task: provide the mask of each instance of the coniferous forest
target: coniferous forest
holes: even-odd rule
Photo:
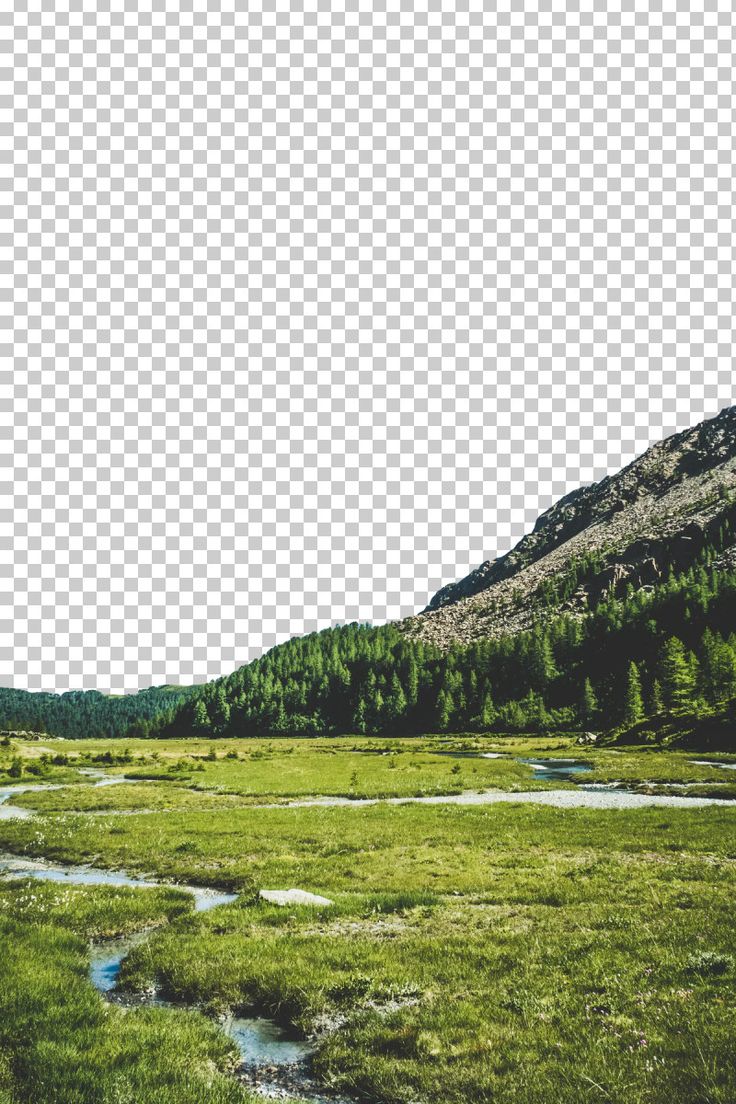
[[[73,738],[121,736],[135,737],[304,735],[492,731],[608,730],[636,725],[642,718],[686,711],[709,711],[736,695],[736,572],[712,569],[704,552],[701,563],[655,587],[632,590],[621,597],[605,596],[584,615],[551,612],[531,630],[446,650],[408,638],[392,625],[375,627],[354,623],[290,640],[225,678],[194,688],[161,687],[118,698],[93,692],[56,695],[0,690],[0,726]]]
[[[712,571],[702,564],[652,590],[604,600],[587,616],[553,616],[532,630],[443,652],[432,646],[406,639],[392,626],[375,628],[353,624],[289,641],[226,678],[210,684],[183,705],[172,722],[156,729],[142,722],[135,734],[213,736],[417,732],[607,729],[634,725],[646,716],[689,709],[708,710],[736,694],[736,572]]]

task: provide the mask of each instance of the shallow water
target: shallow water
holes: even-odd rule
[[[294,1038],[272,1021],[261,1017],[231,1017],[221,1025],[236,1045],[243,1061],[241,1075],[259,1095],[271,1098],[297,1097],[312,1104],[351,1104],[323,1095],[309,1077],[309,1059],[315,1048],[312,1041]],[[633,793],[615,784],[592,783],[567,790],[545,790],[514,793],[498,791],[380,799],[358,799],[321,797],[259,807],[264,808],[289,808],[420,804],[485,805],[499,803],[531,803],[563,808],[583,807],[604,809],[655,806],[690,808],[715,805],[736,807],[736,803],[721,799]],[[124,886],[139,888],[171,887],[192,894],[195,911],[204,911],[235,901],[238,895],[204,887],[180,885],[130,875],[125,872],[0,856],[0,872],[13,877],[29,877],[61,883]],[[123,961],[133,948],[148,939],[150,930],[91,946],[89,976],[94,986],[107,998],[112,1000]],[[592,770],[591,765],[572,759],[523,759],[516,760],[532,767],[534,780],[569,780],[574,775]],[[33,816],[33,810],[8,804],[12,794],[47,789],[62,789],[66,784],[24,784],[0,789],[0,818]],[[124,776],[108,776],[104,772],[88,769],[79,772],[98,777],[93,786],[106,786],[128,781]],[[150,994],[133,998],[135,1003],[188,1009]],[[735,770],[736,764],[696,761]],[[500,753],[479,753],[482,758],[506,758]],[[456,753],[458,757],[475,757],[475,753]]]
[[[16,790],[0,789],[0,820],[19,819],[26,819],[34,815],[33,810],[7,803]]]
[[[30,877],[41,880],[71,884],[124,886],[138,888],[166,887],[178,889],[193,895],[195,911],[206,911],[235,901],[238,895],[206,887],[176,884],[132,876],[123,871],[104,870],[85,866],[66,866],[41,860],[28,860],[11,856],[0,856],[0,874],[20,878]],[[223,1029],[236,1044],[245,1067],[297,1067],[310,1056],[314,1049],[313,1044],[303,1039],[296,1039],[270,1020],[260,1017],[231,1017],[222,1024]],[[90,952],[89,977],[96,989],[109,999],[113,996],[123,961],[134,947],[144,942],[151,933],[151,928],[122,937],[91,944]],[[298,1078],[298,1095],[312,1104],[320,1104],[324,1097],[310,1090],[311,1084],[304,1073],[293,1072],[289,1075]],[[189,1006],[163,1000],[154,994],[133,996],[132,1001],[135,1005],[152,1005],[185,1009]],[[283,1091],[283,1087],[273,1083],[265,1088],[273,1095]]]
[[[365,807],[379,804],[402,805],[406,804],[486,805],[501,803],[531,803],[563,808],[581,807],[605,809],[663,806],[690,808],[715,805],[736,808],[736,802],[717,798],[643,794],[615,787],[611,784],[599,783],[579,786],[572,790],[500,791],[466,792],[458,794],[381,798],[352,799],[341,797],[321,797],[283,803],[252,806],[247,808],[266,808]]]
[[[592,765],[573,758],[547,758],[543,759],[519,757],[516,761],[533,767],[532,776],[534,780],[543,781],[555,780],[562,781],[571,781],[575,775],[590,772],[594,769]]]
[[[690,762],[694,765],[699,765],[730,770],[736,770],[736,762],[728,762],[699,760],[694,760]]]
[[[260,1066],[278,1066],[295,1064],[303,1061],[313,1053],[314,1045],[306,1040],[294,1038],[272,1021],[264,1018],[240,1018],[234,1017],[225,1021],[222,1026],[228,1035],[233,1039],[245,1061],[250,1064]]]
[[[8,803],[14,795],[29,792],[35,792],[45,790],[58,790],[64,788],[65,784],[58,784],[42,783],[34,784],[21,783],[0,788],[0,819],[25,819],[33,815],[35,811]]]
[[[15,819],[26,819],[35,815],[35,810],[29,809],[9,803],[13,795],[29,792],[37,792],[47,790],[59,790],[78,784],[77,783],[21,783],[0,788],[0,820]],[[78,774],[97,778],[90,788],[100,788],[131,781],[124,776],[109,776],[105,771],[95,768],[80,768]]]
[[[28,860],[11,856],[0,856],[0,873],[20,878],[28,877],[41,880],[71,884],[123,886],[137,888],[172,888],[191,894],[194,899],[194,911],[201,912],[236,900],[237,894],[216,890],[211,888],[146,879],[119,871],[100,869],[87,866],[64,865],[39,859]]]
[[[92,944],[90,952],[90,961],[89,976],[94,986],[103,994],[107,994],[116,986],[123,960],[129,953],[132,948],[147,939],[150,931],[141,931],[131,935],[98,943]]]

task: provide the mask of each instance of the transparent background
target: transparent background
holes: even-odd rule
[[[0,684],[39,689],[131,690],[156,683],[200,681],[226,672],[290,635],[348,620],[385,621],[420,609],[438,587],[510,547],[553,500],[574,487],[617,469],[654,441],[733,403],[734,275],[734,17],[730,4],[433,4],[85,3],[20,4],[3,19],[2,400],[2,586]]]

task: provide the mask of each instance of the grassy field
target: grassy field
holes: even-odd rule
[[[51,741],[47,748],[68,759],[20,781],[68,779],[73,766],[106,765],[111,774],[146,775],[135,782],[94,789],[89,781],[61,790],[19,794],[13,801],[39,811],[32,819],[0,821],[0,850],[153,874],[164,879],[235,888],[237,902],[195,915],[186,896],[176,891],[0,882],[0,1078],[1,1104],[189,1104],[236,1104],[254,1097],[228,1072],[233,1049],[214,1018],[226,1009],[264,1014],[318,1040],[314,1069],[322,1084],[358,1101],[391,1104],[579,1104],[732,1104],[736,1099],[736,965],[735,960],[736,808],[593,810],[510,804],[475,807],[413,805],[318,808],[257,808],[274,801],[311,795],[398,796],[490,788],[534,789],[530,768],[511,759],[452,758],[437,751],[509,752],[520,756],[577,756],[595,767],[584,779],[654,786],[681,783],[722,793],[730,772],[690,762],[699,756],[648,749],[581,749],[561,738],[348,740],[136,743]],[[152,926],[153,930],[125,961],[120,984],[130,992],[156,984],[167,997],[202,1009],[198,1012],[107,1006],[86,979],[87,940]],[[328,896],[334,907],[279,909],[258,899],[258,889],[292,887]],[[49,754],[32,745],[0,749],[0,766]]]

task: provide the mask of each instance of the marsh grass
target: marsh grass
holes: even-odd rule
[[[2,886],[2,902],[15,901],[16,909],[9,918],[4,907],[0,916],[0,1098],[15,1104],[186,1104],[246,1104],[254,1098],[226,1073],[233,1058],[233,1046],[217,1027],[202,1015],[159,1009],[126,1009],[107,1005],[88,981],[88,938],[125,931],[181,914],[186,905],[177,893],[155,890],[119,890],[106,887],[60,887],[15,881]]]
[[[414,785],[529,788],[530,769],[504,760],[453,759],[435,752],[507,751],[517,755],[582,757],[596,768],[584,781],[622,779],[649,785],[677,782],[715,788],[728,772],[692,765],[684,754],[638,749],[577,749],[563,738],[221,742],[192,742],[130,747],[134,764],[163,778],[92,791],[88,786],[22,797],[44,814],[28,821],[0,821],[0,849],[240,890],[237,902],[196,915],[180,891],[0,882],[0,978],[0,1104],[240,1104],[249,1097],[225,1072],[233,1050],[216,1023],[200,1013],[106,1007],[87,981],[86,939],[159,925],[124,963],[120,983],[131,991],[156,983],[172,999],[194,1004],[214,1015],[227,1009],[268,1015],[302,1033],[319,1032],[314,1069],[324,1083],[360,1101],[385,1104],[733,1104],[736,1094],[733,1039],[736,1034],[733,901],[736,889],[736,808],[593,810],[520,805],[265,809],[247,803],[347,786],[390,790]],[[295,887],[326,895],[336,902],[332,908],[278,908],[259,899],[258,889]],[[111,812],[139,809],[137,816],[85,815],[99,800],[112,802]],[[104,741],[82,749],[87,760],[106,754]]]

